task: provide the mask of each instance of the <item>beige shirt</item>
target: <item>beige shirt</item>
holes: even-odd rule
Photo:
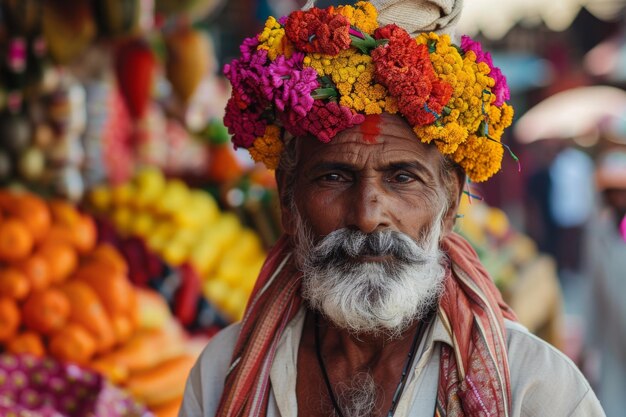
[[[512,417],[523,416],[533,417],[544,416],[556,417],[561,416],[599,417],[605,415],[595,395],[579,370],[566,356],[545,342],[531,334],[519,324],[506,321],[508,356],[510,366],[512,397]],[[239,331],[239,324],[234,324],[220,332],[207,346],[191,371],[186,385],[185,394],[179,417],[214,417],[223,388],[225,375],[228,369],[232,353]],[[408,380],[406,388],[399,401],[395,416],[430,417],[434,415],[439,368],[440,343],[452,343],[441,321],[437,317],[430,326],[418,349],[418,359]],[[296,378],[298,348],[306,311],[302,308],[286,328],[280,340],[270,374],[271,390],[267,417],[297,417]]]

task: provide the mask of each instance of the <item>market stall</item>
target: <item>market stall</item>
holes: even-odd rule
[[[187,374],[207,341],[220,329],[241,319],[267,252],[282,232],[274,174],[236,153],[222,121],[228,90],[219,70],[205,19],[226,3],[218,0],[109,2],[2,0],[0,12],[0,197],[0,415],[6,411],[60,412],[70,416],[103,415],[168,417],[177,415]],[[559,347],[560,343],[561,292],[552,260],[538,253],[531,240],[513,229],[502,211],[464,198],[457,230],[468,238],[523,324]]]

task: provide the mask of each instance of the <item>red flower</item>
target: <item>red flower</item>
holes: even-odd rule
[[[388,43],[373,50],[371,54],[375,67],[375,77],[378,82],[386,87],[391,95],[397,100],[399,110],[412,126],[432,124],[436,119],[452,96],[452,89],[450,85],[439,80],[434,71],[427,46],[417,44],[405,30],[395,25],[388,25],[376,30],[375,35],[376,39],[389,39]]]
[[[341,15],[333,14],[333,7],[326,9],[312,8],[307,11],[295,11],[290,14],[285,26],[285,32],[288,38],[294,45],[297,50],[310,53],[318,53],[330,55],[336,55],[342,50],[349,49],[351,42],[349,32],[350,24],[347,18]]]

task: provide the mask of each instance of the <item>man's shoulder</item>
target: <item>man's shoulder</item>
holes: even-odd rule
[[[221,330],[213,336],[201,354],[198,363],[204,369],[206,364],[209,368],[215,368],[217,358],[221,362],[227,362],[229,366],[235,344],[239,335],[241,326],[240,322],[236,322]],[[223,363],[220,363],[220,368],[223,367]]]
[[[512,373],[517,366],[527,369],[531,366],[547,366],[558,368],[563,372],[572,373],[578,375],[580,372],[577,366],[562,352],[547,342],[533,334],[525,327],[519,323],[508,320],[505,320],[505,326],[507,337],[507,344],[509,363]],[[582,381],[586,384],[586,379]],[[531,365],[534,363],[538,365]]]
[[[225,379],[230,365],[233,350],[240,331],[240,323],[235,323],[217,333],[210,341],[204,349],[190,373],[186,385],[184,399],[178,416],[185,417],[214,416],[216,412],[224,386]]]
[[[513,415],[527,415],[604,416],[598,401],[587,381],[578,368],[566,355],[545,341],[532,334],[522,325],[506,320],[505,325],[507,336],[507,346],[513,404]]]

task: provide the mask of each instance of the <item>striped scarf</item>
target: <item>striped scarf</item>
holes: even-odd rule
[[[515,319],[512,311],[507,307],[469,244],[457,234],[451,234],[443,241],[443,248],[451,262],[451,273],[445,278],[445,290],[438,307],[438,314],[450,336],[453,345],[442,345],[440,370],[435,417],[475,416],[508,417],[510,408],[510,381],[504,330],[504,318]],[[291,259],[291,248],[288,237],[283,236],[269,254],[255,286],[242,321],[240,334],[234,349],[232,363],[227,376],[220,404],[216,415],[220,417],[249,417],[266,416],[270,389],[270,371],[278,343],[284,329],[299,309],[301,302],[300,291],[301,275],[295,268]]]

